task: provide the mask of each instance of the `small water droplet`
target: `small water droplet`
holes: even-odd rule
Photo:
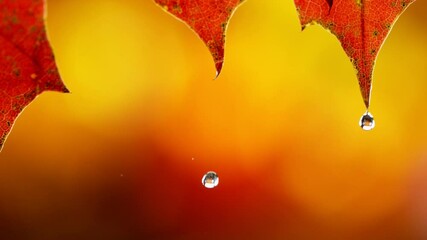
[[[372,130],[375,126],[375,121],[372,115],[372,114],[367,111],[361,118],[359,124],[360,125],[362,129],[367,131]]]
[[[217,174],[215,172],[211,171],[209,171],[203,176],[202,180],[202,184],[207,188],[213,188],[217,186],[219,182],[219,178]]]

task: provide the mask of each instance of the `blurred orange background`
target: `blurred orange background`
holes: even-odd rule
[[[427,1],[417,1],[402,15],[380,52],[375,71],[371,110],[378,126],[371,132],[361,130],[357,122],[365,110],[353,68],[336,38],[318,26],[312,26],[301,32],[293,1],[247,1],[235,13],[228,28],[225,65],[221,76],[214,81],[214,65],[208,50],[191,30],[148,0],[54,0],[48,0],[48,30],[62,76],[72,94],[44,93],[24,111],[16,123],[0,156],[0,239],[291,239],[427,239],[427,81],[427,32],[424,25]],[[205,189],[200,180],[210,169],[218,173],[221,182],[216,189]]]

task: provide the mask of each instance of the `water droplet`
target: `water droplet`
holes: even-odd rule
[[[359,124],[360,125],[362,129],[367,131],[372,130],[375,126],[375,122],[373,117],[371,113],[367,112],[361,117]]]
[[[209,171],[203,176],[202,180],[202,184],[207,188],[213,188],[217,186],[219,182],[219,178],[217,174],[215,172],[211,171]]]

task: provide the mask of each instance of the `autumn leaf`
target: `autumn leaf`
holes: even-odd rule
[[[376,58],[381,47],[397,19],[409,5],[416,0],[294,0],[303,28],[312,23],[319,23],[325,28],[329,30],[338,38],[341,43],[343,48],[357,71],[357,75],[364,103],[367,108],[369,108],[372,83],[373,71]]]
[[[55,63],[53,54],[47,38],[44,22],[44,0],[2,0],[0,3],[0,110],[0,150],[17,117],[28,104],[44,91],[52,90],[50,91],[68,92],[60,77]]]
[[[194,30],[203,41],[209,49],[214,60],[217,72],[216,77],[218,77],[223,67],[224,57],[225,34],[230,19],[235,10],[244,0],[155,0],[155,2],[165,10],[184,22],[192,29]]]

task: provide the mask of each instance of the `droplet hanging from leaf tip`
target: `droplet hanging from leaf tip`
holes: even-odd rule
[[[372,130],[375,126],[375,121],[373,116],[368,110],[361,118],[359,122],[360,127],[364,130],[368,131]]]

